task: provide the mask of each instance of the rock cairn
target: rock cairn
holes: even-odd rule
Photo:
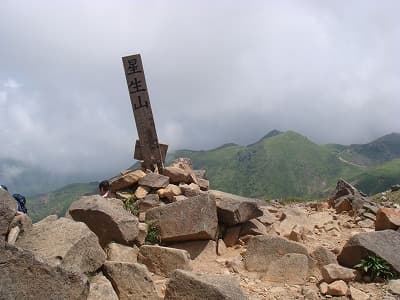
[[[72,203],[65,217],[51,216],[33,224],[28,216],[15,216],[16,206],[9,194],[0,189],[0,299],[220,299],[323,299],[337,297],[356,299],[379,299],[394,300],[400,293],[400,282],[393,280],[387,283],[368,283],[373,280],[354,266],[372,255],[385,260],[393,272],[400,272],[400,259],[395,253],[400,253],[400,210],[393,205],[382,206],[343,180],[339,180],[336,189],[327,202],[316,202],[282,205],[278,201],[268,202],[212,190],[204,170],[194,170],[190,160],[181,158],[175,161],[160,174],[135,170],[126,170],[110,180],[113,198],[105,199],[99,196],[85,196]]]

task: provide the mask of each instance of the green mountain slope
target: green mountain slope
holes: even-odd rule
[[[190,157],[193,161],[195,169],[206,169],[213,188],[219,189],[237,194],[256,197],[321,197],[326,193],[328,188],[332,187],[339,177],[350,178],[362,172],[362,168],[345,163],[339,160],[334,152],[328,147],[315,144],[302,135],[290,131],[288,132],[268,135],[256,143],[245,147],[231,144],[208,151],[196,151],[182,150],[175,153],[176,157],[182,156]]]
[[[391,133],[393,134],[386,135],[371,142],[366,144],[354,144],[349,146],[345,148],[341,151],[340,156],[344,159],[360,165],[371,166],[376,166],[383,163],[388,162],[394,159],[400,158],[400,134],[396,133]]]
[[[93,182],[91,183],[81,183],[71,184],[64,187],[53,192],[29,198],[27,198],[27,204],[28,212],[30,216],[34,222],[38,221],[51,214],[56,214],[60,216],[64,216],[68,208],[72,202],[78,199],[83,195],[88,194],[97,194],[98,182]]]
[[[364,192],[371,195],[384,191],[388,189],[393,185],[400,183],[400,159],[396,159],[391,161],[375,167],[369,168],[359,175],[352,178],[352,181],[356,182],[356,186]]]

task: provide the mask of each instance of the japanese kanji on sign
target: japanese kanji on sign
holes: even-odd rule
[[[135,55],[122,57],[130,97],[135,120],[139,139],[136,141],[134,158],[142,161],[142,167],[153,171],[156,169],[161,170],[165,161],[166,154],[168,146],[163,144],[159,144],[154,121],[144,73],[142,61],[139,53]]]

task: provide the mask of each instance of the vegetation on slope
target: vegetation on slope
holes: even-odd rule
[[[356,182],[356,186],[364,192],[371,195],[384,191],[388,189],[393,185],[400,183],[400,159],[396,159],[378,166],[367,169],[361,175],[355,176],[352,180]]]
[[[268,135],[256,143],[245,147],[234,145],[230,145],[207,151],[176,151],[175,156],[186,156],[192,159],[196,169],[206,169],[213,188],[247,196],[268,198],[277,197],[321,197],[340,177],[349,178],[361,172],[360,168],[341,162],[331,150],[326,147],[315,144],[299,134],[290,131],[276,135]]]
[[[30,216],[34,222],[38,221],[51,214],[56,214],[60,216],[64,216],[67,210],[72,202],[79,199],[82,195],[89,194],[97,194],[98,182],[93,182],[91,183],[83,183],[71,184],[53,192],[33,197],[27,199],[27,204],[28,212]]]
[[[386,135],[371,142],[366,144],[357,144],[351,145],[342,150],[340,154],[341,157],[346,160],[351,161],[354,163],[367,166],[376,166],[383,163],[388,162],[394,159],[400,158],[400,134],[396,133],[391,133],[393,134]]]

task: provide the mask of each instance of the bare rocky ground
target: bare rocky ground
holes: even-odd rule
[[[33,225],[27,215],[15,216],[16,204],[7,192],[0,191],[0,299],[205,299],[209,300],[232,299],[350,299],[359,300],[376,299],[393,300],[400,299],[400,280],[371,282],[371,277],[353,267],[370,254],[387,260],[393,271],[400,272],[400,209],[390,198],[400,191],[400,186],[382,194],[378,204],[343,180],[339,180],[336,189],[326,202],[295,203],[284,205],[276,201],[265,202],[209,189],[209,184],[204,171],[194,170],[187,159],[179,159],[160,174],[135,170],[122,171],[120,176],[110,179],[112,198],[107,200],[99,196],[85,196],[72,204],[65,217],[50,216]]]
[[[246,251],[246,244],[227,248],[220,256],[209,253],[197,258],[193,262],[193,271],[201,273],[212,274],[231,274],[240,278],[240,285],[249,299],[348,299],[348,297],[341,297],[325,296],[320,293],[318,285],[318,279],[312,276],[308,277],[306,284],[289,284],[269,281],[261,279],[259,273],[246,271],[243,265],[242,256]],[[355,218],[346,213],[342,213],[338,214],[334,209],[327,208],[327,205],[322,205],[323,209],[321,211],[317,211],[306,204],[300,203],[285,206],[277,205],[269,207],[277,219],[279,219],[284,211],[289,208],[293,208],[304,213],[304,221],[311,230],[302,242],[306,247],[309,253],[311,253],[320,246],[326,248],[334,253],[338,253],[351,236],[363,232],[369,232],[374,231],[373,222],[367,221],[359,225],[355,222]],[[365,299],[398,299],[387,291],[387,285],[383,283],[364,283],[352,282],[351,286],[365,293],[371,297]],[[165,280],[158,279],[160,291],[165,288]],[[318,297],[311,296],[307,296],[307,294],[315,295]],[[315,293],[309,293],[310,289]]]

